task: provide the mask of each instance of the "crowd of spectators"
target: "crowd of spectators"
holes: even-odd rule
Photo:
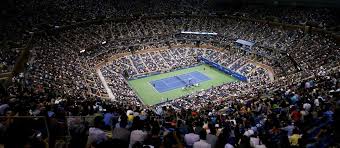
[[[147,19],[148,21],[137,17],[131,18],[133,21],[113,23],[107,23],[99,25],[94,25],[86,29],[78,27],[62,34],[71,41],[82,42],[77,45],[81,48],[88,48],[104,41],[120,39],[126,39],[132,37],[143,37],[177,33],[181,30],[216,32],[220,33],[223,37],[217,37],[217,40],[223,41],[238,38],[246,39],[250,41],[255,41],[260,45],[285,50],[295,47],[304,34],[302,30],[288,30],[282,31],[283,29],[279,27],[272,27],[258,22],[246,21],[242,21],[231,19],[220,19],[213,16],[207,16],[199,18],[169,18],[161,20],[153,19]],[[29,2],[14,6],[13,10],[21,8],[18,15],[10,20],[4,21],[2,33],[3,36],[2,41],[11,40],[22,42],[27,42],[27,36],[31,31],[36,32],[42,31],[47,26],[67,26],[80,21],[89,20],[96,16],[101,16],[103,12],[109,18],[114,17],[109,15],[119,15],[119,12],[123,11],[121,14],[126,14],[123,10],[128,10],[139,12],[143,12],[137,10],[143,10],[148,7],[153,9],[146,9],[155,11],[158,10],[176,10],[180,11],[184,8],[191,7],[190,11],[195,11],[197,5],[204,6],[199,4],[191,4],[183,1],[177,2],[178,6],[173,6],[181,9],[172,9],[170,2],[165,2],[164,7],[170,6],[170,9],[165,8],[159,7],[157,2],[157,9],[153,7],[156,1],[151,1],[148,6],[142,7],[138,7],[138,9],[128,8],[131,6],[135,7],[138,2],[128,1],[123,4],[118,4],[123,2],[113,2],[99,1],[89,7],[84,7],[93,3],[92,2],[82,1],[56,1],[52,3],[46,2],[42,3]],[[269,14],[279,17],[285,16],[288,20],[300,20],[297,18],[303,18],[317,22],[336,24],[333,20],[338,20],[331,10],[323,9],[313,12],[303,9],[292,9],[295,11],[289,11],[285,9],[280,9],[242,8],[237,10],[231,9],[229,13],[235,16],[235,11],[243,14],[243,17],[262,20],[260,19]],[[78,16],[67,12],[77,12],[82,18],[71,18]],[[296,24],[294,21],[286,21],[281,17],[283,23]],[[260,50],[258,53],[269,55],[268,51]],[[82,31],[81,37],[75,37],[74,34],[77,34]],[[8,9],[3,12],[11,17]],[[114,8],[111,4],[117,3],[115,6],[123,8]],[[52,5],[49,7],[40,7],[46,4]],[[6,58],[15,61],[11,55]],[[65,13],[65,15],[56,14],[56,12]],[[13,31],[13,28],[20,28],[18,31]],[[34,3],[34,8],[27,7]],[[206,40],[212,40],[207,37],[202,37]],[[292,14],[292,16],[288,15],[284,15],[285,13]],[[197,39],[197,36],[189,38]],[[44,25],[45,21],[50,24]],[[106,8],[99,11],[99,8]],[[95,38],[94,35],[101,35]],[[124,45],[127,42],[120,42]],[[41,11],[46,11],[46,13],[41,13]],[[300,13],[290,13],[296,11]],[[26,16],[29,14],[36,14],[34,15]],[[319,35],[314,35],[317,39]],[[94,30],[89,32],[87,29]],[[2,64],[6,61],[1,60]],[[107,13],[112,11],[116,13]],[[294,15],[300,15],[295,18]],[[17,27],[13,24],[20,25]]]
[[[95,2],[87,0],[80,1],[74,0],[55,0],[57,1],[48,0],[43,2],[33,1],[18,1],[14,3],[7,1],[3,3],[1,30],[3,38],[9,37],[13,39],[17,39],[30,32],[36,32],[57,27],[68,26],[77,23],[101,19],[111,19],[135,16],[161,16],[177,14],[213,15],[217,12],[230,16],[254,19],[274,21],[287,24],[300,25],[306,24],[321,28],[333,28],[340,23],[337,12],[333,9],[323,8],[293,8],[279,7],[269,8],[249,7],[227,8],[223,7],[223,10],[217,9],[221,6],[218,1],[195,0],[163,0],[137,1],[131,0],[121,1],[117,0],[113,1],[99,0]]]
[[[139,104],[133,104],[130,100],[114,102],[97,99],[90,100],[82,98],[49,99],[38,95],[32,96],[25,91],[24,96],[18,96],[1,105],[1,114],[5,113],[6,117],[1,118],[2,143],[6,146],[21,146],[42,147],[46,146],[44,139],[48,138],[49,142],[53,142],[57,136],[65,134],[64,130],[70,130],[70,145],[82,147],[88,145],[95,147],[108,147],[112,146],[127,147],[217,147],[325,147],[334,146],[339,130],[335,125],[339,122],[339,95],[340,91],[339,80],[339,69],[329,71],[289,86],[274,88],[260,89],[252,95],[248,93],[244,95],[229,95],[241,86],[218,86],[194,95],[187,96],[173,101],[173,106],[166,105],[155,108],[146,107]],[[21,119],[15,119],[15,115],[47,116],[48,127],[39,118]],[[10,88],[15,92],[20,93],[18,88]],[[72,117],[75,115],[82,115],[85,117]],[[51,134],[47,137],[46,129]],[[217,98],[213,102],[211,98]],[[31,103],[25,105],[26,101]],[[81,119],[86,117],[90,119]]]
[[[1,49],[0,50],[0,73],[12,72],[11,71],[15,64],[17,58],[19,57],[20,53],[20,49],[15,48],[11,48],[5,47]]]

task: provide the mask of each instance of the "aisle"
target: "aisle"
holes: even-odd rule
[[[108,94],[110,99],[114,101],[116,101],[116,100],[112,92],[112,91],[107,84],[106,80],[105,79],[102,74],[102,72],[98,69],[96,69],[96,71],[102,83]]]

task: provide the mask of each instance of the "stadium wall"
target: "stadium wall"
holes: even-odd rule
[[[221,65],[211,61],[203,57],[198,57],[198,61],[199,60],[204,63],[209,65],[229,75],[230,75],[235,78],[241,81],[247,81],[247,77],[244,76],[230,69],[226,68],[225,67]]]

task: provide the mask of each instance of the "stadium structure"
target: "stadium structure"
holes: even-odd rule
[[[339,132],[340,86],[340,21],[339,9],[340,3],[336,0],[275,0],[215,0],[100,0],[96,1],[82,0],[11,1],[7,0],[2,3],[1,21],[0,80],[0,147],[67,148],[109,147],[130,148],[166,148],[170,147],[187,148],[239,148],[306,147],[310,148],[339,147]]]

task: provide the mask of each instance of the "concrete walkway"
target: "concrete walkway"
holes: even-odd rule
[[[109,97],[112,101],[116,101],[116,100],[113,94],[111,89],[109,87],[104,77],[103,76],[101,71],[99,70],[101,69],[96,69],[96,71],[101,81],[109,96]]]

